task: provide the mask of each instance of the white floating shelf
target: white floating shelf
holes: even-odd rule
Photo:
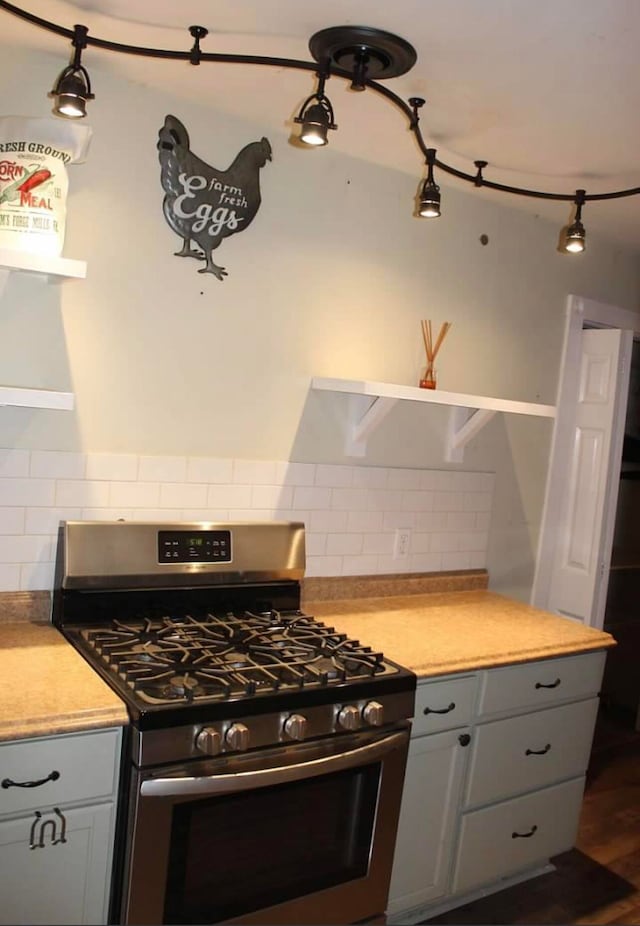
[[[51,281],[61,281],[67,279],[85,279],[87,271],[87,266],[86,262],[61,257],[38,255],[15,250],[0,248],[0,295],[11,272],[21,272],[32,273],[47,277]]]
[[[501,412],[551,418],[555,418],[556,410],[554,406],[442,391],[438,389],[431,390],[408,386],[375,382],[316,377],[311,380],[311,387],[316,390],[345,393],[351,395],[349,418],[345,443],[345,453],[349,456],[365,456],[368,437],[378,426],[398,401],[412,401],[451,407],[449,430],[445,458],[451,462],[461,462],[464,447],[496,413]]]
[[[72,393],[30,388],[0,386],[0,406],[11,406],[60,410],[74,410],[74,394]]]

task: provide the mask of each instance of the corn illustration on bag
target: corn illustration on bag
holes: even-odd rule
[[[47,256],[60,256],[64,245],[68,183],[67,167],[71,164],[82,162],[86,157],[91,136],[91,127],[54,119],[18,116],[0,116],[0,247]]]

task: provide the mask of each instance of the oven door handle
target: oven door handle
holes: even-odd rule
[[[272,768],[200,777],[150,779],[142,782],[140,789],[143,798],[186,798],[194,796],[220,795],[279,784],[318,776],[332,772],[341,771],[381,759],[394,749],[406,745],[408,741],[408,732],[393,733],[378,741],[335,755],[321,757],[305,762]]]

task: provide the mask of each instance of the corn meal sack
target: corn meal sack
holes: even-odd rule
[[[91,127],[51,118],[36,118],[17,116],[0,116],[0,249],[7,249],[49,256],[60,256],[63,250],[68,186],[67,165],[85,160],[91,136]]]

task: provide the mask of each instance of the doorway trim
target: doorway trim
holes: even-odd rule
[[[620,329],[633,332],[633,337],[640,338],[640,313],[572,294],[567,297],[566,318],[562,358],[556,400],[557,411],[551,445],[546,488],[538,544],[535,573],[530,601],[532,605],[547,610],[552,571],[560,523],[561,502],[566,483],[566,475],[572,449],[581,354],[582,330],[585,326]],[[604,509],[603,537],[611,542],[615,520],[615,506],[612,502],[614,489],[617,496],[617,475],[614,483],[610,462],[607,474],[607,492]],[[611,459],[620,457],[624,432],[626,402],[620,403],[614,424]],[[608,566],[600,575],[594,595],[595,606],[591,612],[597,623],[602,623],[607,584],[601,580],[608,574]]]

